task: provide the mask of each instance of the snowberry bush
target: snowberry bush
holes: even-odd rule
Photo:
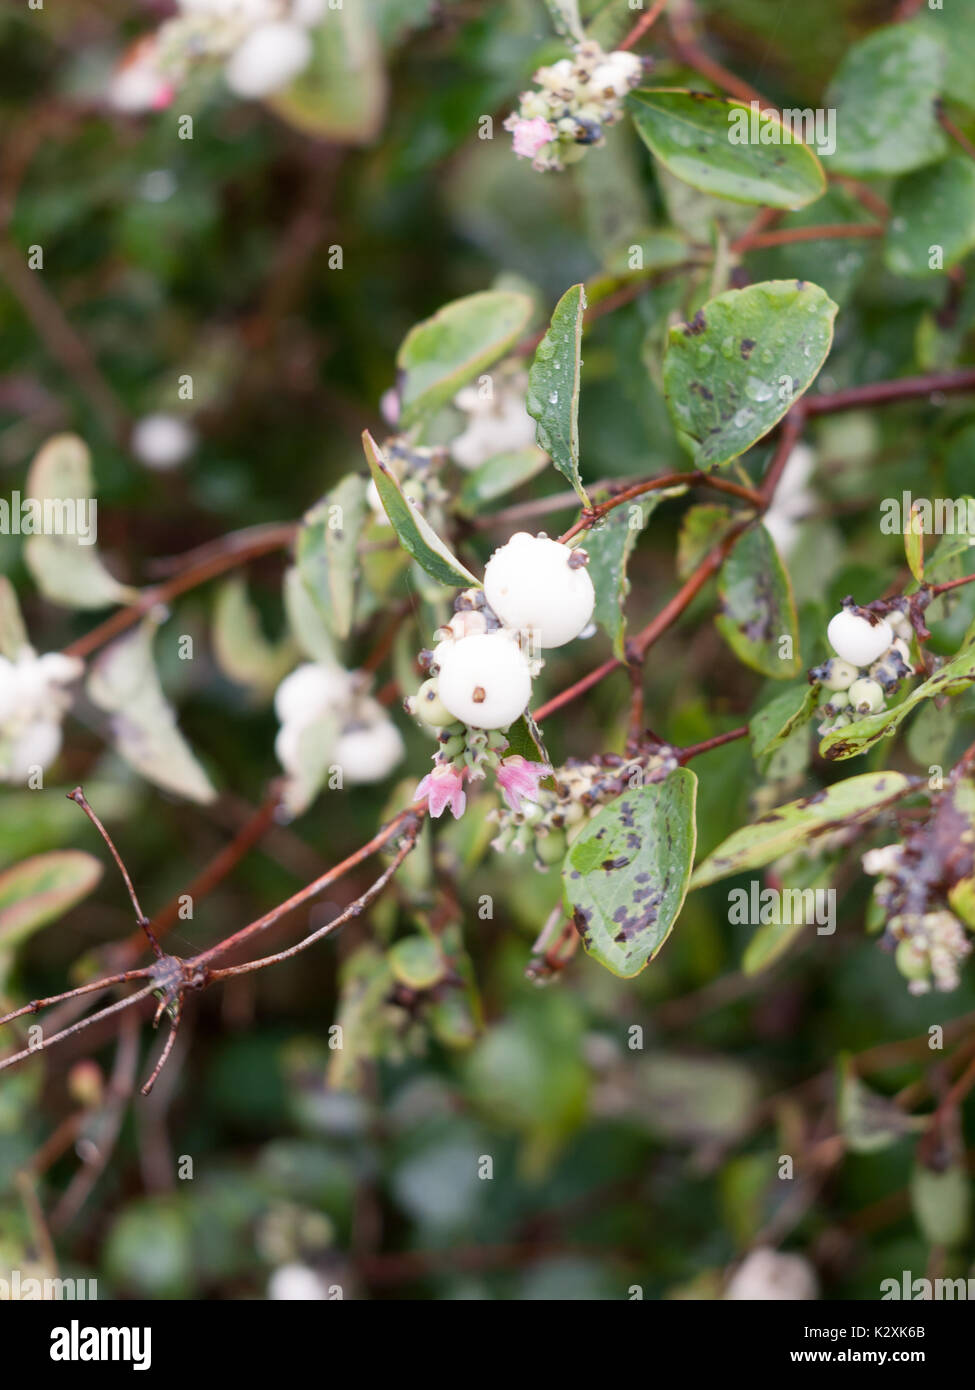
[[[612,1203],[616,1229],[630,1225],[630,1195],[668,1218],[633,1236],[648,1273],[635,1278],[619,1248],[567,1271],[517,1267],[519,1298],[580,1286],[587,1296],[764,1298],[879,1297],[878,1280],[907,1268],[968,1268],[975,976],[975,344],[975,112],[961,4],[816,16],[794,6],[775,20],[714,3],[385,4],[382,0],[181,0],[120,19],[107,5],[83,22],[53,4],[4,22],[24,48],[10,157],[0,169],[0,264],[10,341],[0,379],[0,782],[0,1016],[0,1177],[29,1171],[40,1192],[0,1235],[0,1263],[51,1257],[30,1227],[39,1201],[72,1262],[97,1258],[123,1292],[327,1298],[336,1285],[368,1290],[451,1243],[541,1248],[538,1187]],[[212,1201],[244,1135],[261,1142],[238,1204]],[[208,1188],[180,1193],[170,1158],[192,1142],[207,1148]],[[226,1264],[194,1255],[203,1213],[227,1229]],[[136,1077],[157,1108],[114,1153]],[[517,1196],[502,1201],[475,1166],[487,1154]],[[163,1034],[142,1047],[143,1015]],[[451,1275],[437,1296],[471,1292]]]

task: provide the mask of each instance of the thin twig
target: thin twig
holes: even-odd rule
[[[161,960],[163,953],[150,924],[150,920],[143,911],[128,871],[111,837],[101,821],[88,802],[81,787],[77,785],[66,797],[79,806],[98,831],[108,848],[118,867],[123,879],[135,912],[138,926],[143,931],[156,958]]]

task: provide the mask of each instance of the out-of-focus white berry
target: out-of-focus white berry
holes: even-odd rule
[[[193,452],[197,441],[196,433],[186,421],[172,414],[160,412],[141,417],[135,424],[131,432],[130,446],[137,459],[147,467],[162,471],[177,467]]]
[[[828,640],[840,657],[858,667],[867,667],[879,658],[893,643],[893,633],[887,621],[863,610],[855,611],[844,607],[830,620],[827,631]]]
[[[870,875],[891,875],[898,869],[902,855],[901,847],[897,842],[872,849],[864,854],[861,861],[864,872]]]
[[[53,763],[60,751],[62,740],[61,723],[55,720],[41,720],[27,725],[13,742],[8,759],[8,775],[12,781],[24,781],[36,766],[44,770]]]
[[[591,618],[595,603],[594,588],[585,566],[573,563],[573,550],[547,538],[517,532],[504,546],[494,552],[485,569],[484,588],[487,601],[501,622],[512,629],[531,634],[531,639],[543,648],[557,648],[579,636]]]
[[[885,705],[884,691],[881,684],[867,677],[856,680],[850,687],[848,694],[849,700],[854,709],[861,714],[874,713],[880,711]]]
[[[526,379],[520,377],[515,381],[500,383],[492,396],[483,396],[475,387],[466,388],[457,394],[453,403],[469,417],[466,429],[450,445],[451,456],[460,467],[470,471],[496,455],[530,448],[536,441],[536,422],[527,412],[525,404]]]
[[[818,1298],[819,1290],[817,1277],[812,1264],[801,1255],[778,1252],[764,1246],[750,1252],[730,1280],[724,1295],[726,1301],[808,1301]]]
[[[297,24],[284,22],[263,24],[251,32],[231,55],[225,67],[225,78],[229,87],[238,95],[247,98],[263,97],[283,88],[307,66],[312,54],[312,43],[306,31]]]
[[[306,27],[314,27],[324,18],[327,7],[327,0],[292,0],[291,11],[291,17],[294,22]]]
[[[835,692],[848,689],[858,677],[858,668],[850,663],[839,658],[833,658],[826,665],[826,674],[822,684],[825,689]]]
[[[399,731],[380,706],[368,701],[362,711],[362,720],[344,729],[335,746],[332,760],[341,768],[344,781],[351,784],[368,784],[384,780],[404,757],[405,747]]]
[[[349,699],[352,687],[352,675],[339,667],[329,667],[319,663],[305,663],[298,667],[282,680],[276,691],[274,699],[275,712],[282,723],[309,723],[327,711],[336,708]]]
[[[137,114],[163,109],[170,104],[175,93],[172,81],[158,66],[159,55],[157,41],[153,35],[138,42],[127,54],[113,74],[106,94],[108,103],[115,110],[129,114]]]
[[[629,85],[635,85],[643,75],[643,63],[639,56],[625,50],[615,50],[609,54],[608,61],[624,78]]]
[[[466,609],[455,612],[448,625],[453,637],[458,640],[466,636],[476,635],[487,631],[487,618],[482,611],[474,609]]]
[[[320,1301],[328,1299],[328,1288],[319,1274],[311,1267],[295,1262],[277,1268],[270,1277],[268,1284],[268,1299],[275,1301]]]
[[[441,701],[452,717],[474,728],[489,729],[505,729],[524,712],[531,696],[531,679],[527,663],[517,643],[506,633],[500,631],[467,637],[446,645],[439,657],[438,691]]]

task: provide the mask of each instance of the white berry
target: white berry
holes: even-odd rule
[[[440,700],[453,718],[473,728],[490,729],[505,729],[524,712],[531,696],[531,679],[527,662],[515,641],[503,631],[470,636],[448,644],[439,656],[438,692]]]
[[[251,31],[229,58],[225,70],[226,83],[237,95],[248,98],[263,97],[285,86],[304,69],[312,56],[312,41],[304,29],[293,23],[277,22],[263,25]]]
[[[281,723],[308,723],[330,709],[334,709],[349,699],[352,686],[350,674],[339,667],[330,667],[317,663],[305,663],[294,669],[278,686],[274,699],[275,711]]]
[[[377,782],[386,778],[398,764],[405,751],[403,741],[398,729],[386,716],[380,707],[363,709],[366,721],[351,725],[342,732],[334,748],[333,761],[341,768],[344,781],[350,784],[364,784]]]
[[[825,689],[833,692],[846,691],[858,677],[858,668],[850,663],[839,658],[833,658],[826,665],[826,674],[821,683]]]
[[[576,552],[554,540],[517,532],[505,545],[494,552],[485,569],[484,582],[485,597],[496,615],[507,627],[530,634],[531,640],[544,648],[560,647],[579,636],[590,621],[595,603],[595,591],[585,566],[572,558]]]
[[[866,677],[859,679],[852,684],[848,692],[850,703],[858,713],[865,714],[879,712],[884,707],[885,701],[883,688],[878,682]]]
[[[196,434],[189,424],[177,416],[161,412],[142,417],[134,424],[130,440],[132,450],[139,461],[149,468],[164,471],[178,466],[192,453],[196,445]]]
[[[853,611],[849,608],[843,608],[830,621],[827,632],[829,642],[840,657],[858,667],[867,667],[879,658],[893,643],[893,633],[888,622],[865,610]]]

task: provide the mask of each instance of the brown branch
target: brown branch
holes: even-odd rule
[[[883,225],[872,223],[839,223],[814,226],[800,226],[762,231],[746,232],[731,244],[730,250],[738,254],[763,248],[810,241],[854,238],[873,238],[882,237],[886,230]]]
[[[135,603],[118,611],[64,649],[66,655],[86,657],[109,641],[123,633],[156,607],[167,604],[178,596],[218,575],[258,557],[290,545],[298,529],[296,523],[282,523],[254,527],[227,535],[214,545],[206,548],[202,558],[193,559],[196,552],[191,552],[188,564],[170,579],[142,592]]]
[[[938,120],[942,127],[949,135],[970,158],[975,159],[975,145],[965,134],[947,115],[939,103],[938,108]]]
[[[79,806],[98,831],[115,861],[123,878],[129,897],[134,909],[138,926],[145,935],[152,950],[158,960],[164,955],[151,926],[150,921],[141,908],[131,877],[111,837],[101,821],[88,802],[81,787],[77,785],[66,797]]]
[[[581,531],[588,529],[615,508],[649,492],[665,489],[674,486],[707,486],[726,494],[735,496],[758,508],[763,505],[762,494],[757,490],[715,475],[696,471],[685,473],[674,472],[639,482],[618,492],[614,496],[586,511],[559,539],[561,543],[566,543]]]
[[[638,21],[627,35],[617,46],[618,50],[628,50],[635,46],[649,30],[666,7],[667,0],[655,0],[649,11]]]

